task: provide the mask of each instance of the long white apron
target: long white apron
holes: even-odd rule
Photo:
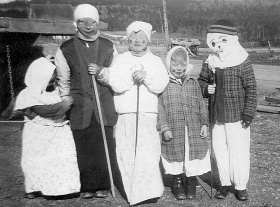
[[[25,179],[25,187],[26,193],[37,191],[41,191],[43,195],[56,196],[79,192],[80,190],[80,186],[79,171],[77,161],[75,144],[74,142],[72,133],[67,121],[55,121],[37,116],[32,121],[27,119],[24,125],[22,139],[22,155],[21,164]]]
[[[138,138],[137,142],[136,157],[135,156],[136,118],[136,113],[131,113],[129,114],[119,114],[118,121],[116,127],[116,147],[117,159],[121,174],[126,194],[130,205],[133,205],[146,200],[159,197],[163,194],[164,187],[159,165],[160,160],[161,148],[159,134],[156,129],[157,114],[153,113],[139,113]]]

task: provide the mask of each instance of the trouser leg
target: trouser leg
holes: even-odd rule
[[[91,191],[95,191],[101,189],[110,189],[110,182],[107,163],[104,144],[102,134],[101,127],[99,123],[98,123],[93,115],[92,121],[90,126],[83,130],[72,130],[76,147],[78,164],[80,172],[81,187],[81,191],[84,192]],[[107,138],[108,140],[108,135],[112,134],[106,130]]]
[[[234,123],[227,123],[226,126],[226,134],[228,142],[228,146],[230,169],[230,178],[233,184],[235,185],[235,189],[239,190],[243,190],[245,189],[249,179],[250,161],[250,128],[244,129],[239,121]]]
[[[213,150],[216,158],[218,170],[220,181],[222,186],[229,186],[231,185],[230,176],[230,165],[228,149],[227,140],[225,129],[225,126],[221,124],[215,124],[213,130],[212,142],[213,146]]]

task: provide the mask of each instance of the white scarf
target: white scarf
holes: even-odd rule
[[[32,62],[27,71],[25,76],[25,80],[26,88],[21,91],[18,95],[16,99],[14,110],[23,109],[33,106],[38,105],[48,105],[57,103],[61,101],[61,99],[58,94],[58,91],[56,90],[52,92],[46,92],[46,89],[56,67],[50,61],[43,57],[42,57]]]
[[[173,53],[178,49],[182,49],[186,52],[187,58],[187,67],[185,76],[188,76],[192,70],[193,69],[193,65],[189,63],[189,59],[188,52],[184,47],[180,46],[176,46],[171,49],[170,49],[168,53],[167,52],[166,62],[168,73],[170,78],[177,81],[178,82],[182,84],[181,79],[178,79],[173,76],[170,71],[171,58]]]

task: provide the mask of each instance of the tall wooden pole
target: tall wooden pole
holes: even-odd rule
[[[103,119],[101,106],[100,101],[99,94],[96,81],[94,76],[92,76],[92,79],[94,88],[95,96],[97,104],[98,111],[99,115],[101,128],[102,132],[104,145],[106,158],[107,162],[108,169],[110,182],[111,186],[112,197],[115,197],[115,193],[114,184],[113,180],[112,171],[109,154],[107,142],[105,130],[104,123]]]
[[[162,33],[164,42],[165,47],[166,46],[165,33],[164,29],[164,25],[163,20],[161,14],[161,10],[159,9],[160,18],[161,24]]]
[[[166,51],[169,51],[170,45],[169,31],[168,24],[167,15],[166,0],[163,0],[163,4],[164,20],[165,35]]]

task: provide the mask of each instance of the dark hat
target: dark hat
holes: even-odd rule
[[[220,20],[216,21],[213,25],[211,25],[208,31],[208,33],[219,33],[231,35],[237,35],[237,31],[234,25],[231,21],[227,20]]]

